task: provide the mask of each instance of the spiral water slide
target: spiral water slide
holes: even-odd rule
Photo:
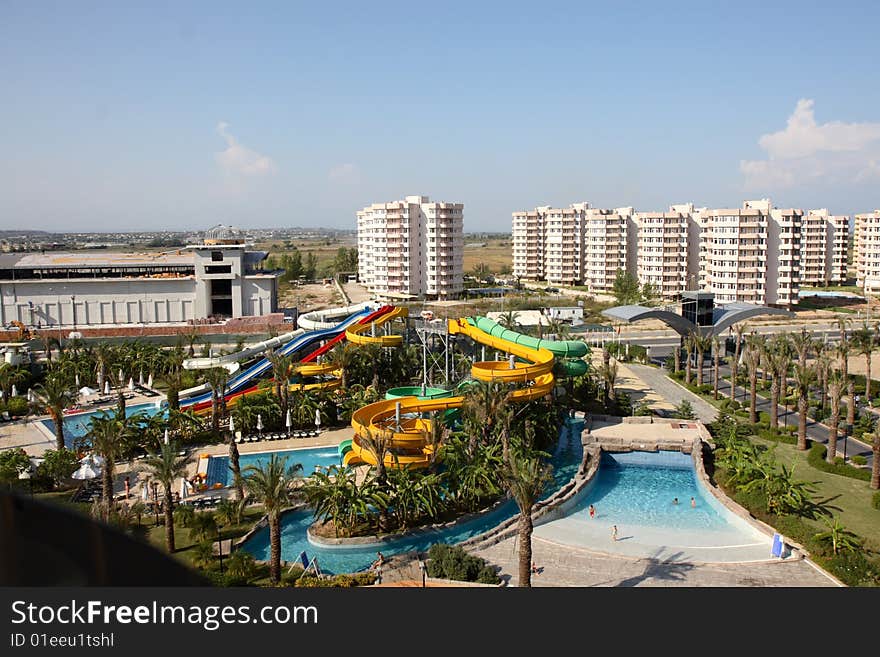
[[[554,382],[553,371],[557,358],[574,358],[576,353],[587,354],[587,345],[572,342],[554,345],[555,353],[548,347],[554,342],[532,338],[504,328],[488,318],[479,317],[448,321],[449,333],[466,335],[478,343],[511,354],[514,359],[502,361],[483,361],[472,364],[471,375],[476,380],[509,384],[526,383],[531,385],[510,392],[508,398],[511,402],[522,402],[538,399],[551,392]],[[430,399],[422,399],[416,396],[385,400],[364,406],[353,413],[351,424],[355,430],[350,449],[344,455],[343,460],[346,465],[376,464],[376,457],[363,439],[380,432],[391,432],[391,448],[384,458],[385,467],[426,467],[431,461],[432,447],[427,441],[431,427],[431,420],[422,416],[426,413],[460,408],[465,399],[463,395]]]
[[[302,332],[292,332],[293,338],[276,351],[283,356],[302,350],[320,340],[331,340],[339,336],[344,336],[346,329],[360,321],[370,318],[374,319],[383,313],[388,313],[393,307],[386,306],[374,311],[369,304],[358,304],[358,309],[330,328],[323,328]],[[266,358],[262,358],[253,365],[235,375],[228,381],[225,393],[226,399],[230,400],[245,392],[249,392],[254,388],[254,381],[271,371],[271,362]],[[210,408],[212,392],[208,392],[181,399],[180,408],[198,411]],[[338,313],[341,309],[327,311],[327,316]],[[245,354],[248,350],[237,353]]]

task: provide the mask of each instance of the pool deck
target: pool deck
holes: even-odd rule
[[[833,587],[841,584],[806,559],[769,560],[751,563],[696,563],[670,559],[668,555],[660,553],[653,558],[631,557],[620,554],[605,554],[586,549],[563,545],[535,536],[532,542],[533,560],[541,572],[532,576],[532,586],[537,587],[813,587]],[[518,569],[516,538],[510,538],[473,553],[501,568],[500,576],[511,585],[516,585]],[[604,541],[610,543],[610,536],[606,536]]]

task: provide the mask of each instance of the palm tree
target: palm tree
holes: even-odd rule
[[[519,566],[518,587],[531,587],[532,545],[531,541],[533,528],[532,515],[533,508],[551,477],[551,468],[535,455],[522,454],[515,450],[511,450],[505,467],[503,476],[506,487],[519,508],[518,538],[519,548]]]
[[[825,383],[832,364],[830,350],[824,343],[817,341],[814,347],[816,354],[815,366],[816,380],[819,389],[820,397],[820,407],[824,410],[826,403],[826,387]]]
[[[694,340],[695,334],[692,332],[685,337],[684,347],[685,345],[686,358],[685,373],[686,371],[685,380],[686,384],[691,385],[691,366],[692,358],[695,348],[695,344]]]
[[[814,370],[807,365],[799,364],[795,366],[794,377],[798,393],[798,433],[797,450],[807,450],[806,430],[807,426],[808,397],[810,386],[816,381],[816,374]]]
[[[870,482],[870,487],[875,490],[880,489],[880,429],[879,427],[873,437],[872,448],[873,459],[872,464],[872,472]]]
[[[275,392],[276,397],[278,398],[281,410],[281,418],[285,417],[288,409],[289,389],[288,382],[292,366],[294,361],[292,357],[268,350],[266,354],[272,368]]]
[[[292,495],[291,485],[294,477],[303,469],[300,463],[287,468],[287,458],[272,454],[268,461],[259,466],[252,465],[245,468],[245,481],[250,496],[263,505],[267,515],[270,534],[270,581],[276,585],[281,579],[281,545],[280,512],[291,503]]]
[[[11,396],[11,386],[20,384],[27,379],[28,375],[27,371],[23,368],[18,366],[14,366],[4,361],[0,362],[0,388],[7,399]]]
[[[35,391],[41,404],[52,418],[55,427],[56,449],[60,451],[65,448],[64,429],[64,409],[73,403],[75,396],[70,389],[68,380],[60,374],[49,374],[45,379],[43,384],[36,386]]]
[[[212,403],[211,418],[211,424],[213,432],[218,432],[221,418],[221,398],[225,398],[225,392],[228,379],[228,371],[222,367],[216,367],[206,370],[204,377],[207,384],[210,386],[212,394],[211,399]]]
[[[836,456],[836,451],[840,410],[840,404],[844,386],[844,381],[841,373],[834,372],[829,375],[827,382],[828,394],[830,399],[831,409],[831,413],[829,423],[829,434],[826,461],[833,464]]]
[[[864,327],[854,332],[852,339],[852,344],[856,352],[864,356],[866,365],[865,386],[865,400],[866,404],[870,405],[871,393],[871,367],[872,353],[874,349],[874,335],[866,323]],[[850,404],[854,406],[851,399]]]
[[[376,477],[377,483],[381,489],[385,487],[387,480],[387,474],[385,462],[385,457],[390,451],[393,439],[393,431],[389,429],[379,428],[373,429],[372,426],[367,428],[367,433],[358,437],[358,441],[362,448],[366,449],[376,460]]]
[[[607,407],[610,399],[616,399],[615,389],[614,388],[618,371],[618,364],[615,362],[601,365],[597,368],[597,373],[604,383],[603,390],[603,405]]]
[[[468,454],[474,455],[479,440],[483,445],[488,445],[507,402],[507,391],[505,386],[499,384],[487,382],[480,382],[468,388],[462,408],[462,414],[469,437],[468,444]]]
[[[786,336],[780,333],[773,341],[766,351],[766,361],[771,374],[771,401],[770,406],[771,428],[778,429],[778,406],[781,393],[784,397],[787,392],[787,385],[788,371],[791,359],[791,346]]]
[[[814,347],[814,341],[811,334],[804,328],[799,332],[793,333],[790,337],[790,343],[797,357],[797,363],[800,367],[806,365],[809,353]]]
[[[742,344],[742,336],[748,325],[742,323],[737,323],[733,327],[735,338],[735,351],[733,359],[731,363],[731,372],[730,399],[734,400],[736,396],[736,386],[738,375],[738,370]]]
[[[697,355],[697,385],[701,386],[703,382],[703,365],[705,352],[711,348],[711,337],[707,335],[703,335],[696,332],[693,335],[693,345]]]
[[[126,448],[125,444],[137,431],[138,424],[141,418],[139,414],[127,417],[118,411],[105,413],[92,417],[90,429],[87,435],[95,452],[105,459],[102,468],[102,501],[104,520],[108,522],[113,504],[114,463],[124,452]]]
[[[852,346],[849,340],[845,337],[845,333],[842,332],[842,338],[837,347],[837,353],[840,360],[840,371],[843,381],[844,389],[849,399],[847,406],[847,423],[853,424],[855,419],[855,405],[851,402],[854,398],[854,382],[848,372],[848,361]]]
[[[519,312],[513,310],[509,310],[501,313],[501,314],[498,318],[497,323],[507,329],[513,329],[519,325],[518,320]]]
[[[848,530],[842,525],[836,516],[831,521],[827,517],[822,519],[828,527],[828,531],[818,533],[813,536],[818,541],[831,544],[833,554],[836,555],[842,552],[853,552],[861,548],[862,542],[856,534]]]
[[[186,457],[178,457],[179,447],[176,442],[161,445],[160,451],[149,456],[143,463],[153,479],[161,483],[164,489],[165,498],[163,503],[165,518],[166,549],[172,554],[175,550],[175,545],[173,509],[173,497],[172,490],[175,479],[184,476],[186,471]]]
[[[757,390],[758,370],[761,360],[761,344],[760,340],[755,334],[747,338],[742,357],[748,373],[750,388],[750,423],[755,424],[758,420],[756,407],[757,399]]]
[[[719,396],[719,372],[721,343],[720,338],[716,335],[712,335],[713,377],[713,397],[717,400]]]
[[[180,410],[179,397],[179,392],[183,385],[183,378],[184,374],[183,363],[185,358],[182,346],[178,345],[173,348],[164,352],[160,365],[163,378],[167,388],[166,397],[171,410]]]

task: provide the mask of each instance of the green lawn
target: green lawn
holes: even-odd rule
[[[770,447],[775,445],[777,458],[781,464],[795,468],[796,477],[814,484],[817,498],[828,501],[831,505],[841,510],[833,512],[847,528],[865,538],[869,548],[880,551],[880,510],[872,508],[871,499],[874,491],[870,489],[868,482],[817,470],[807,463],[807,451],[799,452],[794,445],[773,442],[751,437],[755,443]],[[818,531],[822,531],[827,527],[820,521],[814,523]]]

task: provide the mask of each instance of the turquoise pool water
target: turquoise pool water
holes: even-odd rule
[[[89,431],[91,424],[91,420],[94,416],[115,411],[115,405],[103,409],[65,416],[64,421],[65,445],[69,448],[73,448],[75,439],[84,437]],[[155,403],[143,403],[145,404],[126,405],[126,416],[130,416],[138,412],[142,412],[151,417],[165,410]],[[45,419],[41,421],[54,436],[55,430],[55,423],[50,419]]]
[[[247,454],[241,454],[239,459],[240,467],[242,471],[249,466],[261,466],[269,460],[273,454],[287,459],[286,467],[291,467],[297,464],[302,465],[301,475],[305,478],[315,471],[316,466],[325,467],[332,465],[340,465],[340,459],[337,446],[312,448],[282,450],[278,451]],[[208,484],[211,488],[215,483],[219,483],[226,487],[231,481],[228,456],[211,457],[208,465],[207,478]]]
[[[377,550],[381,550],[385,556],[416,550],[425,551],[436,543],[457,543],[474,537],[494,527],[517,514],[518,510],[514,501],[507,500],[492,511],[448,528],[429,530],[384,543],[380,546],[327,548],[314,546],[307,539],[306,530],[313,521],[313,514],[309,509],[290,512],[283,517],[281,543],[283,561],[296,561],[303,550],[310,559],[316,556],[322,571],[332,573],[353,572],[367,568],[375,559]],[[549,497],[571,479],[579,466],[583,452],[579,437],[583,420],[573,420],[575,430],[573,438],[564,426],[559,445],[551,461],[554,465],[553,480],[548,486],[542,498]],[[241,547],[259,559],[267,560],[269,556],[269,528],[263,528],[250,537]]]
[[[587,516],[589,505],[593,504],[599,518],[609,522],[616,521],[621,524],[660,527],[668,529],[725,529],[728,524],[697,483],[691,455],[673,452],[637,452],[614,454],[603,452],[596,480],[589,492],[572,511]],[[696,506],[690,505],[692,496]],[[679,504],[672,503],[677,497]]]

